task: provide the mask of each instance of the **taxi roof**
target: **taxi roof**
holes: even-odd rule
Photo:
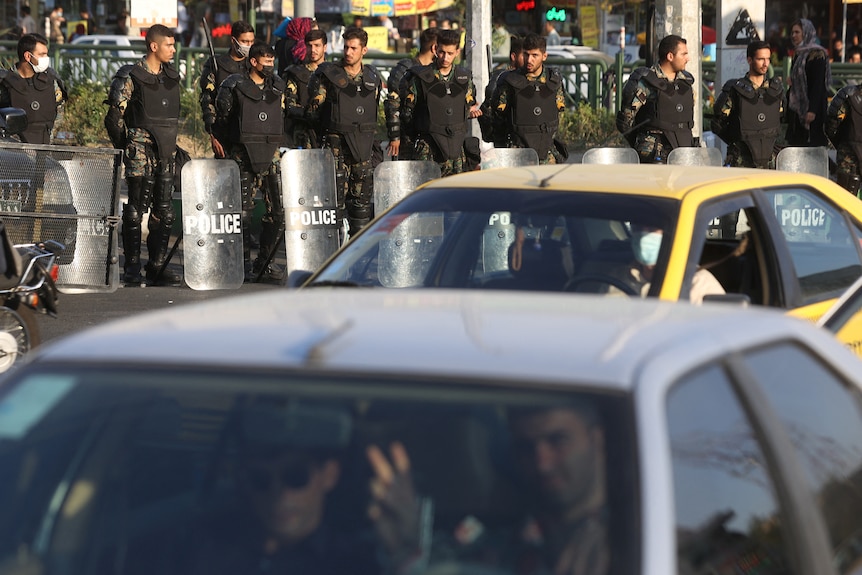
[[[842,190],[825,178],[809,174],[771,170],[718,167],[704,167],[632,164],[601,165],[597,164],[565,164],[503,168],[469,172],[432,181],[422,188],[500,188],[504,189],[533,188],[548,190],[614,193],[626,194],[635,193],[680,200],[688,193],[708,186],[723,191],[730,191],[786,185],[792,186],[809,185],[817,188],[834,187],[837,192]],[[540,186],[543,179],[547,185]]]
[[[700,307],[649,300],[556,294],[449,290],[372,290],[320,288],[295,291],[271,291],[247,296],[227,297],[143,315],[102,326],[43,347],[29,357],[40,362],[83,362],[90,365],[198,366],[204,368],[276,369],[359,374],[399,374],[489,381],[562,383],[571,382],[622,389],[631,387],[641,370],[663,352],[673,351],[673,370],[690,369],[688,362],[704,355],[720,356],[765,341],[790,337],[823,338],[827,344],[840,349],[831,337],[798,319],[786,317],[774,311],[745,309],[726,304]]]

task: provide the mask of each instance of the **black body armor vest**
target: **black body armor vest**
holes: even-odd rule
[[[263,90],[249,78],[245,77],[234,86],[238,108],[233,112],[235,132],[238,136],[238,141],[246,148],[254,171],[261,172],[269,166],[282,139],[283,133],[282,98],[284,91],[284,82],[276,75],[266,81]]]
[[[328,97],[326,105],[329,109],[322,111],[323,132],[341,135],[355,160],[361,162],[369,160],[371,157],[377,123],[377,93],[380,83],[379,76],[373,68],[363,65],[362,81],[359,85],[349,78],[342,66],[330,65],[324,68],[323,73],[329,80],[335,92]]]
[[[559,124],[559,114],[556,103],[556,92],[563,80],[556,70],[548,69],[547,82],[529,81],[522,72],[514,71],[505,74],[499,79],[513,88],[515,97],[509,112],[514,132],[527,147],[535,149],[540,159],[545,158],[554,146],[553,139]]]
[[[125,113],[125,122],[128,127],[145,129],[154,137],[159,157],[162,161],[170,161],[175,151],[180,109],[179,75],[171,66],[163,65],[161,73],[155,75],[150,73],[142,67],[136,65],[131,67],[129,74],[134,84],[134,92]]]
[[[751,84],[740,80],[734,84],[732,94],[735,98],[735,104],[739,107],[733,119],[732,130],[733,136],[737,136],[749,149],[756,166],[760,168],[767,168],[773,151],[774,144],[779,134],[780,126],[780,111],[783,94],[783,89],[780,82],[776,80],[770,81],[770,86],[765,90],[755,90]]]
[[[659,78],[653,69],[643,79],[656,90],[657,97],[643,105],[636,119],[637,123],[645,122],[647,127],[661,130],[673,149],[679,147],[689,147],[693,146],[694,108],[692,84],[685,80],[677,80],[672,82],[665,78]]]
[[[229,53],[225,53],[216,57],[217,68],[215,76],[215,84],[216,90],[226,78],[234,74],[242,74],[248,71],[248,60],[236,61],[231,57]]]
[[[9,90],[12,107],[23,109],[27,116],[27,129],[19,135],[24,143],[39,144],[49,144],[51,131],[55,120],[58,108],[54,86],[55,78],[53,74],[48,72],[40,72],[30,79],[22,78],[17,72],[9,71],[2,78]]]
[[[470,73],[461,67],[455,67],[451,81],[445,81],[435,77],[435,69],[433,65],[413,70],[422,87],[422,100],[415,117],[416,132],[421,135],[428,135],[446,160],[452,160],[461,156],[464,141],[466,137],[468,112],[466,102],[466,95],[469,87]]]

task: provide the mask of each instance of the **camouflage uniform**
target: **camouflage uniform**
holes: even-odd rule
[[[622,109],[618,113],[616,123],[618,129],[640,156],[641,163],[667,163],[667,156],[674,147],[667,135],[661,129],[648,125],[649,119],[637,117],[647,103],[651,104],[650,108],[655,109],[659,91],[647,82],[647,77],[651,71],[661,80],[671,81],[658,64],[650,68],[642,67],[631,74],[623,89]],[[671,82],[678,85],[681,81],[692,85],[695,78],[689,73],[681,70]],[[692,90],[692,109],[695,109],[696,91]]]
[[[509,103],[517,97],[515,89],[507,80],[507,75],[512,74],[523,76],[529,82],[537,82],[541,84],[546,84],[550,81],[558,84],[554,92],[554,103],[557,113],[556,121],[553,127],[554,135],[559,124],[559,120],[566,108],[564,91],[559,73],[555,70],[543,65],[541,73],[535,77],[527,74],[525,67],[505,72],[499,76],[489,107],[492,111],[492,119],[491,128],[495,147],[516,148],[530,147],[519,137],[515,133],[514,121],[512,116],[513,110]],[[540,154],[539,164],[555,164],[561,162],[565,159],[553,144],[547,153]]]
[[[229,53],[216,56],[216,60],[212,57],[208,58],[201,69],[200,88],[201,92],[199,99],[204,125],[206,132],[214,135],[222,143],[226,150],[229,144],[226,140],[226,134],[213,134],[212,130],[216,120],[216,112],[215,105],[218,89],[222,81],[234,73],[240,73],[248,69],[248,60],[244,59],[240,61],[233,60]]]
[[[284,81],[274,74],[256,86],[267,96],[262,100],[253,102],[247,98],[241,103],[238,93],[242,87],[254,83],[248,72],[230,76],[220,84],[215,105],[216,113],[215,126],[220,132],[236,134],[236,141],[230,143],[225,156],[237,162],[239,169],[243,210],[242,223],[246,272],[258,273],[267,266],[283,232],[284,214],[279,164],[281,156],[277,146],[281,143],[286,102]],[[279,117],[270,119],[273,124],[260,123],[251,126],[252,135],[265,135],[270,127],[277,127],[277,134],[265,142],[244,142],[241,132],[243,128],[242,117],[248,116],[243,110],[242,105],[254,107],[252,116],[266,118],[274,106],[279,109]],[[261,220],[260,249],[257,258],[251,266],[251,244],[250,231],[255,196],[259,192],[263,195],[266,211]]]
[[[837,170],[836,179],[840,185],[855,195],[860,192],[860,164],[862,148],[862,123],[859,110],[862,109],[862,86],[848,85],[841,89],[833,98],[828,108],[825,124],[825,132],[837,150]]]
[[[170,66],[164,63],[158,74],[152,73],[144,57],[135,64],[121,67],[112,81],[107,102],[109,109],[105,119],[105,126],[115,148],[123,150],[125,171],[129,200],[123,208],[124,282],[131,284],[140,283],[141,222],[143,214],[152,208],[148,224],[147,248],[148,252],[147,277],[150,282],[178,283],[180,277],[166,271],[160,279],[158,272],[164,262],[175,216],[172,200],[174,181],[176,146],[176,128],[179,118],[179,74]],[[133,123],[147,123],[150,127],[127,127],[133,117],[126,114],[134,109],[134,115],[154,101],[165,109],[158,118],[161,123],[153,123],[145,113]],[[147,78],[152,77],[160,95],[155,97],[135,93],[136,85],[132,76],[137,74]]]
[[[25,80],[14,67],[9,70],[0,70],[0,108],[13,107],[24,109],[28,119],[28,127],[19,136],[22,142],[37,144],[50,144],[53,125],[62,105],[67,99],[66,87],[52,67]],[[30,66],[26,61],[23,65]]]
[[[466,157],[463,142],[459,147],[461,152],[455,157],[447,157],[429,131],[421,128],[422,118],[429,113],[425,108],[425,96],[423,82],[417,74],[424,70],[433,70],[433,79],[447,83],[447,95],[450,90],[449,86],[455,79],[456,73],[465,74],[468,79],[464,96],[465,100],[464,135],[467,133],[468,114],[471,108],[477,104],[474,85],[469,71],[453,66],[449,74],[444,76],[434,64],[424,67],[412,68],[405,77],[402,92],[401,121],[404,127],[404,131],[412,141],[412,150],[409,157],[418,160],[433,161],[439,165],[443,177],[471,170],[465,165]],[[425,119],[432,127],[435,123],[435,117]]]
[[[388,131],[393,135],[393,129],[400,138],[401,145],[399,151],[399,159],[417,159],[412,156],[414,145],[409,136],[400,128],[401,122],[401,92],[404,88],[403,83],[406,73],[413,67],[422,65],[417,56],[413,58],[400,60],[391,70],[387,79],[387,93],[384,103],[384,115]]]
[[[743,78],[731,80],[726,83],[716,101],[714,108],[714,116],[711,122],[711,130],[719,137],[728,144],[725,165],[732,167],[758,167],[748,145],[743,142],[740,132],[740,111],[735,106],[740,96],[733,94],[738,90],[754,93],[760,102],[769,97],[778,98],[778,117],[773,119],[775,136],[772,140],[773,148],[778,135],[778,123],[784,112],[783,86],[780,78],[764,79],[760,87],[755,88],[747,73]],[[776,154],[773,149],[767,165],[763,166],[774,170]]]
[[[304,119],[305,107],[308,97],[308,86],[302,84],[298,78],[290,71],[294,66],[289,66],[283,76],[286,82],[285,95],[286,114],[285,119],[285,139],[288,147],[306,149],[319,148],[319,138],[315,128]],[[299,64],[312,73],[317,69],[312,68],[309,64]],[[304,89],[305,94],[301,93]]]
[[[347,214],[349,225],[349,234],[354,235],[373,217],[371,202],[373,190],[374,149],[376,145],[372,125],[376,127],[378,104],[381,91],[380,74],[372,67],[364,64],[355,77],[347,74],[341,63],[319,66],[308,85],[311,98],[305,117],[315,125],[319,125],[322,136],[322,147],[332,150],[336,162],[337,200],[339,220]],[[363,122],[356,120],[352,122],[354,129],[346,132],[344,122],[338,122],[338,106],[351,106],[341,100],[348,100],[351,94],[359,94],[372,93],[374,110],[366,115],[366,106],[356,106],[356,113],[364,115]],[[343,73],[338,86],[333,82],[332,77]],[[396,131],[390,128],[390,138],[399,139]],[[371,132],[363,130],[366,125]]]

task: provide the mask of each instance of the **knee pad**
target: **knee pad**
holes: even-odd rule
[[[140,225],[142,219],[142,215],[137,206],[127,202],[123,207],[123,211],[122,218],[124,225]]]

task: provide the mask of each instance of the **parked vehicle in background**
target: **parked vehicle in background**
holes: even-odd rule
[[[123,65],[137,62],[146,52],[146,45],[144,37],[134,37],[119,35],[104,35],[99,34],[79,36],[60,51],[63,61],[60,72],[74,81],[89,81],[101,83],[109,83],[116,71]]]

